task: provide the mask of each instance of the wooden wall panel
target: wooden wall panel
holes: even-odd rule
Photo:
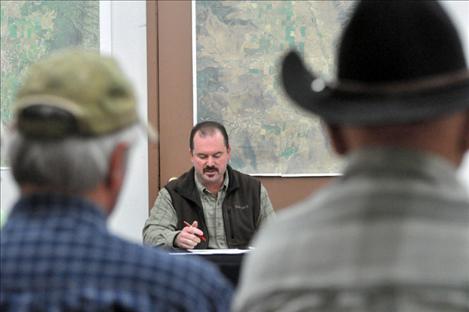
[[[190,1],[158,1],[158,26],[159,92],[160,146],[160,182],[163,186],[171,176],[178,176],[190,167],[188,142],[187,138],[192,127],[192,78],[191,5]]]
[[[158,106],[159,108],[158,93],[158,84],[157,31],[157,6],[155,1],[149,1],[146,5],[147,31],[147,75],[148,101],[147,114],[148,122],[159,132]],[[154,142],[148,142],[148,193],[148,199],[150,208],[156,198],[156,191],[159,187],[159,144]]]

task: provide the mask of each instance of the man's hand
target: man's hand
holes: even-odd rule
[[[203,232],[199,229],[197,228],[198,226],[198,221],[193,221],[192,225],[184,227],[180,233],[177,236],[175,240],[175,245],[180,248],[185,249],[193,249],[196,245],[200,243],[201,241],[199,237],[203,236]]]

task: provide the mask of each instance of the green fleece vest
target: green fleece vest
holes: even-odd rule
[[[260,209],[260,195],[261,185],[259,181],[254,178],[237,171],[228,166],[226,171],[229,175],[229,183],[225,198],[222,205],[222,212],[227,243],[229,248],[247,248],[251,239],[257,228],[257,221],[259,217]],[[208,233],[202,206],[198,190],[194,178],[194,167],[177,179],[172,181],[165,186],[171,197],[173,206],[176,210],[178,221],[177,227],[179,231],[185,226],[183,222],[186,220],[191,223],[197,219],[199,227],[204,233]],[[211,237],[207,237],[207,241],[203,241],[197,245],[196,249],[203,249],[208,248],[208,242]]]

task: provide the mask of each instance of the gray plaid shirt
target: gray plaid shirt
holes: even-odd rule
[[[334,184],[296,206],[284,210],[271,222],[261,229],[253,243],[256,249],[245,260],[236,298],[234,311],[379,311],[416,311],[469,311],[469,195],[457,180],[454,167],[439,157],[405,150],[378,149],[358,152],[351,157],[343,176],[337,179]]]
[[[177,216],[169,193],[166,188],[162,188],[159,193],[154,205],[150,212],[150,215],[145,224],[143,232],[144,243],[148,245],[173,247],[173,243],[174,239],[179,232],[177,229]],[[224,227],[222,211],[222,205],[225,197],[229,182],[229,178],[226,173],[223,186],[217,194],[212,194],[203,186],[195,174],[195,181],[202,203],[204,215],[210,238],[209,243],[209,248],[228,248],[227,244]],[[268,195],[267,191],[263,185],[261,185],[261,204],[258,225],[275,214]]]

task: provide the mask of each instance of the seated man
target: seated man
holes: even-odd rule
[[[205,121],[194,126],[191,132],[189,141],[191,158],[194,167],[177,179],[170,182],[161,190],[146,222],[143,231],[144,242],[148,245],[174,247],[185,249],[202,248],[247,248],[253,235],[262,222],[274,214],[272,206],[266,190],[260,182],[249,176],[232,169],[228,164],[231,151],[226,130],[223,125],[212,121]]]
[[[233,311],[311,311],[386,312],[409,311],[416,312],[469,311],[469,195],[457,179],[456,171],[469,147],[469,75],[461,43],[450,19],[436,1],[364,1],[359,3],[342,35],[338,57],[338,81],[331,85],[322,83],[307,70],[297,53],[291,52],[283,61],[282,80],[287,93],[296,103],[318,115],[327,125],[336,152],[348,157],[344,173],[333,184],[301,203],[284,211],[274,220],[263,227],[254,243],[257,250],[246,257]]]
[[[9,138],[8,152],[13,175],[19,187],[21,194],[1,232],[1,248],[0,311],[227,311],[233,289],[212,264],[192,259],[175,258],[162,251],[133,244],[111,234],[106,227],[106,218],[113,211],[124,181],[129,150],[136,138],[138,122],[136,103],[131,87],[113,59],[89,52],[69,51],[51,56],[31,67],[16,98],[16,122]]]

